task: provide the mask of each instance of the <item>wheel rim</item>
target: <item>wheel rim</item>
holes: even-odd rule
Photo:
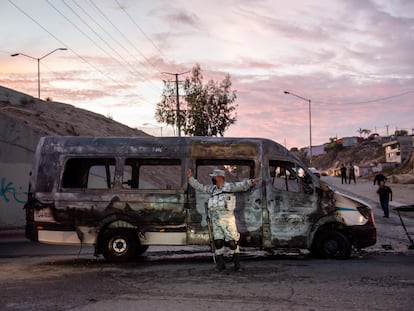
[[[112,246],[111,248],[113,249],[114,253],[118,255],[123,255],[121,254],[125,253],[128,248],[128,246],[126,240],[122,238],[116,238],[111,242]]]

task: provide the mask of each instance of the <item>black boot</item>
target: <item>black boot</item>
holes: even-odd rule
[[[225,265],[223,255],[216,255],[216,270],[219,272],[223,271],[225,269]]]
[[[234,253],[233,257],[234,265],[234,269],[235,271],[239,271],[241,270],[240,263],[240,254],[238,253]]]

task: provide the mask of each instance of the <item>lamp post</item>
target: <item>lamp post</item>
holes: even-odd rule
[[[294,96],[308,102],[309,110],[309,150],[310,160],[309,162],[311,167],[312,165],[312,134],[311,115],[311,100],[298,95],[288,91],[284,91],[284,94],[286,94]]]
[[[59,50],[67,50],[67,48],[58,48],[54,50],[39,58],[36,58],[23,53],[17,53],[10,55],[13,57],[19,56],[19,55],[36,60],[37,60],[38,78],[38,97],[40,100],[40,61],[48,56],[53,53]]]

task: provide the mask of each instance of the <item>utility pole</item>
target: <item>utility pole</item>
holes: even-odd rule
[[[284,94],[292,95],[305,101],[308,102],[309,118],[309,165],[312,166],[312,124],[311,119],[312,121],[311,114],[311,99],[308,99],[301,96],[288,91],[284,91]]]
[[[176,119],[177,131],[179,138],[181,135],[181,125],[180,112],[179,93],[178,83],[179,84],[178,76],[184,74],[188,73],[191,71],[187,71],[185,72],[179,73],[175,73],[163,72],[163,74],[175,75],[176,93]]]

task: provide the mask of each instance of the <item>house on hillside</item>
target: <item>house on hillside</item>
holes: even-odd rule
[[[393,140],[383,144],[382,145],[385,149],[386,162],[402,163],[411,157],[413,152],[414,146],[414,135],[409,135],[407,136],[398,136]]]
[[[312,146],[312,152],[313,156],[322,155],[320,154],[325,154],[326,152],[325,153],[325,148],[327,145],[328,144],[324,144],[322,145],[316,146]]]
[[[373,170],[376,167],[372,166],[356,165],[354,166],[355,170],[355,176],[358,177],[363,177],[372,174]]]
[[[337,140],[338,143],[342,144],[343,147],[348,147],[355,146],[363,141],[363,138],[361,137],[354,136],[352,137],[343,137]]]
[[[392,169],[396,167],[396,163],[379,163],[376,165],[356,165],[354,166],[355,170],[355,175],[358,177],[362,177],[374,174],[381,172],[385,169]]]

